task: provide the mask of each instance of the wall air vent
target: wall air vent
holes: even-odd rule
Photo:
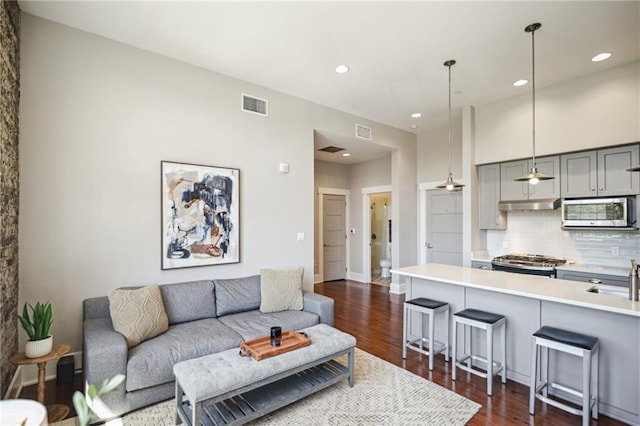
[[[363,139],[370,140],[372,140],[372,129],[369,127],[359,124],[356,123],[355,128],[355,133],[356,137]]]
[[[330,153],[334,153],[338,152],[343,151],[346,149],[344,148],[333,146],[328,146],[317,150],[320,151]]]
[[[268,100],[262,99],[249,95],[243,93],[241,97],[241,107],[242,111],[260,115],[268,118]]]

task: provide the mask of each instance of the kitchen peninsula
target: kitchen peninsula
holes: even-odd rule
[[[505,315],[507,319],[507,375],[509,379],[528,385],[531,354],[531,335],[542,325],[553,326],[594,336],[600,338],[600,412],[611,417],[634,424],[640,424],[640,302],[633,302],[624,297],[589,292],[593,284],[536,276],[431,263],[394,269],[390,272],[407,278],[407,289],[406,300],[417,297],[425,297],[448,302],[453,313],[466,308],[475,308]],[[565,354],[558,355],[549,374],[560,382],[579,389],[581,371],[575,359]],[[411,319],[411,334],[417,335],[419,323],[417,317]],[[484,339],[474,339],[474,344],[480,345],[480,351],[484,352]],[[436,331],[436,340],[445,338],[441,329]],[[464,337],[460,336],[458,344],[462,345]]]

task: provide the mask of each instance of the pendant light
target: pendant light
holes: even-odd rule
[[[536,165],[535,148],[535,72],[535,55],[534,34],[536,30],[540,29],[541,25],[540,23],[533,23],[524,28],[526,33],[531,33],[532,49],[532,149],[533,153],[532,158],[532,166],[528,174],[519,178],[515,179],[515,181],[520,181],[527,182],[532,185],[536,184],[540,181],[554,179],[555,177],[546,175],[538,172]]]
[[[449,115],[448,122],[449,123],[448,128],[448,176],[445,182],[435,187],[441,189],[445,188],[449,191],[459,191],[465,186],[453,180],[451,169],[451,132],[452,134],[451,125],[451,67],[457,62],[454,60],[449,60],[442,64],[448,68],[448,111]]]
[[[631,172],[640,172],[640,165],[635,165],[637,166],[634,166],[628,169],[626,169],[626,171]]]

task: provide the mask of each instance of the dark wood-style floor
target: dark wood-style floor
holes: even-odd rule
[[[483,425],[577,425],[581,424],[580,418],[555,408],[546,406],[538,401],[536,407],[536,416],[528,415],[529,387],[510,381],[505,386],[496,378],[492,397],[486,396],[486,380],[460,371],[456,382],[451,381],[450,368],[442,356],[436,356],[434,372],[428,370],[428,358],[410,350],[406,360],[402,360],[402,305],[405,296],[389,294],[389,288],[381,286],[350,281],[334,281],[315,285],[315,292],[329,296],[335,300],[335,327],[356,336],[358,348],[377,356],[393,364],[406,369],[470,399],[482,405],[481,409],[468,424],[472,426]],[[77,374],[75,384],[56,385],[55,381],[47,382],[46,403],[64,403],[71,407],[73,417],[72,396],[73,392],[82,388],[81,377]],[[606,426],[624,424],[600,414],[599,421],[592,420],[592,425]],[[21,397],[35,399],[36,395],[36,385],[23,388]]]

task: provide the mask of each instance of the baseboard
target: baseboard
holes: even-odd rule
[[[347,275],[347,279],[354,281],[360,282],[362,283],[366,283],[365,278],[364,280],[364,275],[362,274],[352,272],[348,272]]]
[[[21,365],[21,376],[18,381],[20,389],[26,386],[37,384],[37,380],[38,370],[36,365]],[[45,370],[45,380],[52,380],[57,378],[57,360],[46,363]],[[73,355],[74,357],[75,372],[76,372],[82,369],[82,352],[80,351],[65,354],[65,356]]]
[[[322,277],[320,274],[315,274],[314,277],[314,284],[322,283],[323,282]]]
[[[390,288],[389,293],[394,294],[402,294],[406,293],[406,284],[404,283],[397,283],[393,282],[390,284]]]

